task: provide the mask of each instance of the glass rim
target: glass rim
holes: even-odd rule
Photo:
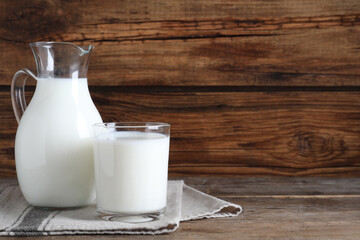
[[[139,128],[158,127],[156,128],[163,127],[170,127],[170,124],[166,123],[156,122],[106,122],[102,123],[96,123],[92,125],[95,127],[114,128],[120,128],[118,129],[127,128]]]

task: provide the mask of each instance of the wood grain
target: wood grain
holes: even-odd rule
[[[122,121],[140,121],[147,119],[154,121],[165,121],[172,124],[172,140],[171,171],[180,174],[188,173],[197,174],[256,174],[255,170],[259,174],[299,175],[343,173],[357,175],[359,171],[359,130],[355,126],[360,116],[358,112],[360,102],[357,93],[345,92],[328,93],[320,92],[223,92],[187,92],[183,90],[179,92],[133,93],[106,92],[105,99],[103,93],[98,94],[93,92],[94,101],[100,105],[100,109],[105,121],[114,121],[118,118]],[[351,126],[348,130],[345,126]]]
[[[357,239],[360,233],[359,225],[360,221],[360,188],[360,178],[354,178],[235,178],[214,178],[184,177],[185,183],[209,194],[234,203],[240,204],[243,208],[243,212],[238,217],[232,218],[205,219],[180,223],[180,228],[174,233],[156,236],[121,236],[117,235],[55,236],[43,236],[43,240],[72,239],[78,240],[87,239],[138,239],[142,240],[153,239],[167,239],[171,240],[186,239],[228,239],[232,240],[243,239],[308,239],[325,240],[339,239],[350,240]],[[19,239],[14,237],[9,237],[10,240]]]
[[[172,124],[170,166],[169,170],[171,175],[274,175],[301,176],[305,175],[360,176],[360,165],[358,160],[360,156],[360,129],[357,123],[360,118],[360,95],[356,92],[259,92],[215,91],[211,92],[189,91],[158,90],[157,92],[147,91],[140,93],[138,89],[132,93],[129,89],[99,88],[91,88],[93,99],[105,121],[159,121],[168,122]],[[2,116],[3,125],[0,130],[0,155],[0,168],[9,169],[9,175],[14,174],[13,147],[14,135],[17,127],[11,108],[7,103],[0,107],[5,110]],[[9,94],[3,91],[0,95],[0,102],[9,102]]]
[[[218,1],[150,1],[139,1],[135,4],[127,1],[104,1],[94,0],[84,6],[83,1],[8,1],[0,1],[0,48],[2,52],[0,59],[0,84],[8,85],[13,73],[20,68],[27,67],[34,68],[34,61],[28,43],[32,41],[69,41],[81,44],[94,44],[96,48],[89,70],[90,84],[106,86],[112,85],[121,86],[220,86],[224,85],[235,86],[359,86],[360,64],[359,58],[360,2],[354,0],[340,1],[321,1],[301,3],[297,1],[272,1],[268,3],[244,0],[228,2]]]
[[[88,78],[92,96],[105,121],[162,121],[172,123],[170,172],[171,176],[205,175],[360,176],[360,137],[359,120],[360,94],[360,2],[355,0],[330,0],[308,1],[283,0],[265,1],[260,0],[214,1],[201,0],[141,1],[71,1],[49,0],[20,1],[3,0],[0,4],[0,176],[15,176],[14,145],[16,126],[10,103],[9,85],[13,74],[22,67],[35,68],[35,62],[28,44],[34,41],[70,41],[81,45],[94,44],[96,48],[90,62]],[[27,83],[32,91],[35,84],[34,80]]]

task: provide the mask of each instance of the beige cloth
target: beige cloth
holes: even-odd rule
[[[35,208],[27,204],[21,193],[19,186],[15,179],[0,179],[0,236],[31,236],[54,235],[85,234],[149,234],[153,235],[174,232],[179,226],[180,221],[184,221],[205,218],[227,217],[239,215],[242,210],[241,206],[224,201],[201,192],[186,185],[181,181],[168,181],[168,199],[166,213],[160,220],[146,223],[130,223],[103,221],[98,219],[95,207],[95,204],[84,208],[74,210],[52,211]]]

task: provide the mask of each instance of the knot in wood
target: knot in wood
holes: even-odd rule
[[[297,136],[297,144],[299,155],[306,157],[310,156],[319,155],[323,155],[334,151],[333,147],[334,145],[334,139],[332,135],[326,134],[306,133]]]

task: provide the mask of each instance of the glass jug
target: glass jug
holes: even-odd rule
[[[103,121],[90,96],[87,81],[87,73],[88,65],[93,46],[84,49],[72,43],[58,42],[36,42],[29,44],[35,57],[37,69],[37,77],[26,68],[16,72],[12,80],[11,93],[14,112],[19,125],[17,130],[15,142],[15,159],[17,175],[21,190],[28,203],[34,206],[49,208],[68,208],[85,206],[95,201],[94,172],[92,141],[92,124]],[[28,106],[26,105],[24,88],[27,76],[33,77],[37,82],[34,94]]]

